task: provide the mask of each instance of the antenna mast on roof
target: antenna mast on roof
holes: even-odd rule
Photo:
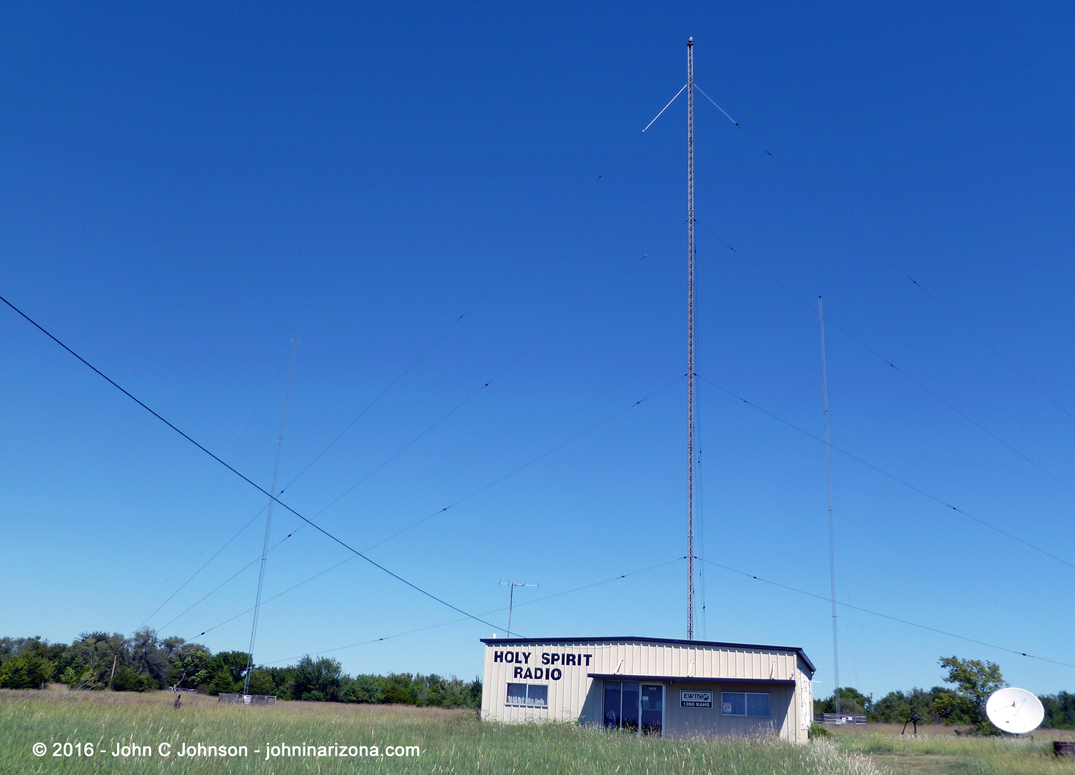
[[[506,633],[509,638],[513,635],[511,629],[511,620],[513,604],[514,587],[538,587],[539,584],[518,583],[509,581],[510,582],[500,582],[501,587],[506,585],[510,587],[509,604],[509,615],[507,632]]]

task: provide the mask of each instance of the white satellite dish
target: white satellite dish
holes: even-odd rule
[[[990,696],[986,704],[986,713],[991,722],[1000,730],[1014,734],[1024,734],[1036,729],[1044,720],[1044,709],[1042,703],[1033,693],[1019,688],[1009,687],[997,691]]]

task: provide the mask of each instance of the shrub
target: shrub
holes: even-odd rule
[[[822,725],[816,722],[812,722],[808,730],[808,738],[812,740],[825,739],[833,737],[833,733]]]

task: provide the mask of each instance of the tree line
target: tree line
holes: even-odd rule
[[[935,686],[928,690],[913,688],[909,691],[892,691],[877,700],[850,687],[839,688],[841,715],[865,715],[870,722],[904,724],[916,713],[920,722],[968,726],[979,733],[993,734],[998,732],[985,715],[985,704],[991,694],[1006,685],[998,665],[992,662],[952,657],[941,657],[939,664],[946,672],[943,680],[953,687]],[[1045,712],[1042,728],[1075,729],[1075,694],[1062,691],[1056,694],[1040,696]],[[836,691],[827,698],[814,701],[815,713],[835,713]]]
[[[178,637],[160,638],[152,628],[141,628],[129,639],[117,633],[89,632],[81,634],[70,644],[53,644],[38,638],[0,638],[0,688],[40,689],[53,682],[61,682],[73,690],[103,690],[144,692],[161,689],[191,690],[214,696],[224,693],[242,693],[247,676],[248,652],[233,651],[212,652],[204,646]],[[314,659],[307,654],[294,665],[283,667],[257,666],[249,672],[249,694],[274,695],[283,700],[319,701],[471,708],[481,707],[481,679],[466,682],[433,674],[346,675],[337,659],[325,658]]]

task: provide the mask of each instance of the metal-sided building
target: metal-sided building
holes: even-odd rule
[[[506,722],[563,721],[676,737],[758,734],[776,734],[789,741],[805,742],[813,713],[812,677],[816,669],[801,648],[637,637],[612,638],[482,639],[485,649],[482,718]]]

